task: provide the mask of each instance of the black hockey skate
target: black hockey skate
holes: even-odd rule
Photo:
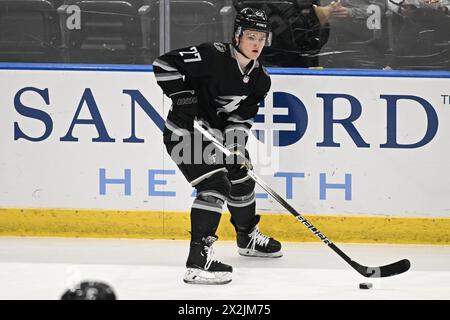
[[[232,221],[233,225],[234,225],[237,232],[237,240],[238,250],[239,254],[243,256],[260,257],[277,258],[282,256],[281,247],[281,243],[274,239],[264,235],[259,231],[258,224],[260,219],[260,215],[256,215],[254,220],[252,224],[248,227],[242,227],[238,226]]]
[[[213,253],[212,244],[219,238],[216,236],[209,236],[202,239],[201,243],[191,242],[189,257],[186,263],[187,270],[184,276],[183,281],[190,284],[210,284],[214,285],[221,284],[225,284],[231,282],[232,267],[217,260],[212,260]]]

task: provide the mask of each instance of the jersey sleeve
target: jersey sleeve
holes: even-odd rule
[[[203,77],[208,75],[207,62],[211,63],[209,60],[211,57],[208,46],[204,45],[194,46],[171,51],[157,58],[153,63],[153,68],[157,82],[167,96],[170,96],[184,90],[192,90],[187,79],[187,78],[192,79],[196,77]]]
[[[157,58],[153,63],[153,68],[156,80],[158,84],[166,95],[173,100],[172,108],[169,113],[168,120],[174,121],[176,125],[184,128],[191,129],[195,118],[198,112],[198,99],[193,84],[196,80],[196,78],[207,77],[209,68],[206,66],[212,62],[210,51],[206,45],[199,45],[171,51]]]

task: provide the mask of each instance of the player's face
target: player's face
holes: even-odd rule
[[[267,40],[267,34],[263,32],[248,30],[244,30],[241,38],[240,45],[240,50],[248,57],[252,59],[257,59],[260,55],[264,47]]]

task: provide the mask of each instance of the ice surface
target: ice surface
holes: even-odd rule
[[[233,300],[250,299],[399,299],[450,299],[450,246],[408,245],[382,245],[338,244],[341,249],[359,263],[370,266],[378,266],[406,258],[412,262],[411,270],[404,274],[382,279],[370,279],[362,277],[323,243],[283,243],[284,257],[277,259],[251,258],[239,256],[234,242],[220,240],[214,244],[216,258],[234,267],[233,280],[230,284],[218,286],[190,285],[183,283],[184,266],[188,251],[188,241],[172,240],[88,239],[56,238],[27,238],[5,237],[0,239],[0,279],[3,288],[0,292],[0,299],[59,299],[64,291],[73,284],[85,280],[103,281],[112,286],[119,299],[179,300],[186,299],[202,300],[213,299]],[[359,290],[360,282],[371,282],[374,287],[369,290]]]

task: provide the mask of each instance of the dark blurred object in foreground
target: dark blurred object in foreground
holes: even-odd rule
[[[106,284],[101,282],[89,281],[85,281],[68,290],[62,295],[61,300],[116,300],[116,296],[113,290],[110,286]]]

